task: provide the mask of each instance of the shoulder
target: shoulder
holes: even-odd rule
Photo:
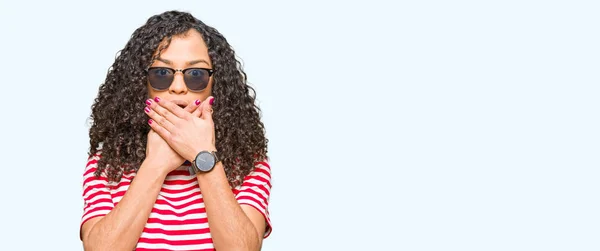
[[[264,178],[262,179],[270,180],[271,178],[271,167],[268,161],[266,160],[262,160],[264,161],[258,161],[254,163],[254,169],[246,178],[246,179],[258,176]]]

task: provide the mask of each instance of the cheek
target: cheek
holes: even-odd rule
[[[201,93],[194,93],[192,99],[195,100],[199,100],[203,102],[208,98],[210,94],[207,92],[203,92]]]
[[[151,98],[153,98],[158,96],[162,98],[160,94],[161,92],[155,90],[151,88],[149,84],[147,86],[148,93],[148,97]]]

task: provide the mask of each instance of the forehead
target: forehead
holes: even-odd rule
[[[210,59],[208,55],[208,49],[201,35],[197,31],[193,29],[184,34],[173,36],[170,43],[167,48],[162,51],[160,57],[169,61],[175,66],[184,64],[187,62],[198,60],[203,60],[211,63]],[[167,41],[164,40],[159,46],[160,49]],[[158,49],[154,54],[158,53]]]

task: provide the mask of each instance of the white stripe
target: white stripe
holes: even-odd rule
[[[143,243],[141,242],[137,244],[137,248],[153,249],[174,250],[198,250],[213,249],[214,247],[212,243],[203,244],[197,245],[180,245],[174,246],[176,245],[162,244],[157,244]]]
[[[97,189],[95,190],[91,190],[90,193],[87,194],[83,196],[84,201],[88,203],[89,204],[91,204],[96,201],[102,199],[112,199],[112,197],[108,194],[103,193],[99,194],[97,194],[92,198],[90,198],[91,194],[93,194],[93,192],[102,191]]]
[[[238,200],[238,202],[242,200],[249,200],[245,198],[241,199],[239,199],[242,196],[247,196],[253,198],[260,203],[261,203],[262,206],[260,207],[266,208],[267,205],[265,201],[258,196],[258,195],[246,192],[240,192],[236,198],[236,200]]]
[[[169,188],[168,187],[170,186],[166,186],[164,185],[162,186],[176,191],[174,193],[170,192],[166,192],[161,190],[159,196],[167,196],[170,198],[179,198],[183,197],[188,196],[196,192],[200,192],[199,187],[196,187],[188,191],[184,192],[177,192],[177,190],[181,190],[183,186],[179,185],[178,184],[179,188],[175,189]],[[110,192],[112,195],[116,195],[116,194],[121,192],[125,192],[129,189],[129,185],[124,185],[120,186],[116,189],[111,189]],[[185,203],[176,202],[171,203],[176,205],[179,203],[179,205],[183,204]],[[197,182],[196,185],[192,184],[187,187],[198,186]],[[170,200],[166,199],[167,201],[171,202]],[[199,197],[197,196],[192,196],[195,197]],[[163,197],[158,197],[161,198],[165,198]]]
[[[129,185],[120,185],[122,183],[119,183],[119,186],[117,189],[112,189],[110,190],[111,194],[115,195],[116,194],[120,192],[125,192],[129,189]]]
[[[101,158],[97,155],[92,155],[91,158],[88,158],[88,162],[92,160],[98,160]]]
[[[133,172],[131,173],[123,174],[122,178],[121,179],[122,182],[123,180],[131,182],[132,179],[135,178],[135,177],[137,173]]]
[[[198,188],[195,188],[188,191],[182,192],[169,193],[169,192],[160,191],[159,196],[167,196],[170,198],[180,198],[188,196],[194,193],[198,193],[200,191],[198,186]]]
[[[93,178],[92,177],[96,179],[97,179],[94,174],[96,172],[90,172],[88,173],[83,176],[84,180],[89,178]]]
[[[161,229],[166,231],[179,230],[183,230],[202,229],[208,229],[208,223],[194,224],[188,224],[170,225],[166,225],[159,223],[147,223],[144,227],[151,229]]]
[[[188,214],[183,216],[165,215],[154,212],[152,212],[149,218],[152,218],[162,220],[176,220],[181,221],[195,219],[202,219],[207,218],[207,217],[206,213]]]
[[[252,205],[259,209],[259,211],[263,213],[264,214],[266,214],[265,208],[259,205],[255,202],[251,200],[245,199],[237,201],[240,204],[247,204]]]
[[[251,184],[253,185],[251,186],[263,186],[269,190],[270,188],[267,184],[267,183],[261,180],[255,179],[256,178],[251,178],[247,180],[245,180],[243,185],[242,188],[246,186],[249,186],[248,183]]]
[[[114,204],[113,203],[105,202],[101,202],[103,203],[99,203],[95,204],[87,209],[85,210],[88,211],[95,208],[103,207],[107,207],[114,208]]]
[[[184,204],[188,203],[192,201],[199,200],[202,198],[202,195],[194,195],[186,199],[179,201],[173,201],[169,198],[164,198],[161,193],[158,198],[158,199],[163,200],[172,205],[176,206],[180,206]]]
[[[162,187],[168,189],[175,190],[179,190],[186,189],[192,187],[199,187],[197,181],[195,182],[190,182],[189,184],[181,185],[168,185],[163,183]]]
[[[255,172],[249,176],[252,176],[250,177],[255,176],[259,176],[266,180],[270,180],[270,177],[266,174],[262,172]]]
[[[113,201],[115,204],[120,202],[122,200],[123,196],[115,196],[114,198],[113,196]]]
[[[109,210],[99,210],[92,213],[86,214],[85,215],[82,219],[82,222],[93,217],[97,216],[102,215],[102,216],[107,214],[111,211]]]
[[[165,180],[170,181],[189,181],[196,180],[196,181],[198,180],[193,177],[188,175],[177,175],[171,174],[173,175],[167,175],[167,178],[166,176]]]
[[[259,164],[255,165],[255,169],[260,169],[265,170],[270,173],[270,168],[265,165],[261,163],[257,163]]]
[[[100,199],[111,199],[111,196],[107,194],[103,193],[97,194],[93,196],[95,197],[91,197],[94,193],[95,192],[101,191],[102,193],[102,190],[94,189],[96,190],[90,190],[90,192],[85,194],[83,197],[84,201],[91,204],[91,203],[96,201]]]
[[[195,203],[180,209],[177,209],[169,205],[160,204],[156,204],[155,203],[154,208],[161,210],[170,210],[178,214],[181,214],[190,210],[204,208],[204,203]]]
[[[175,235],[169,235],[161,233],[148,233],[144,232],[143,234],[142,232],[141,238],[156,239],[162,239],[170,241],[175,241],[194,240],[198,240],[207,239],[211,238],[211,237],[210,233],[198,234]]]
[[[255,193],[262,195],[264,198],[268,199],[269,197],[269,195],[261,189],[257,187],[246,187],[241,189],[236,197],[236,198],[243,195],[248,195],[250,194],[257,198],[260,201],[264,200],[262,199],[261,199],[254,194],[252,194],[252,192]]]
[[[84,190],[89,187],[99,185],[103,188],[107,186],[107,182],[105,181],[94,179],[96,180],[91,180],[87,182],[84,186]],[[95,188],[98,189],[100,188]]]

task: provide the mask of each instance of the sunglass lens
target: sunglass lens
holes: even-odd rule
[[[160,90],[164,90],[168,88],[171,84],[173,80],[174,76],[173,72],[171,69],[165,68],[153,68],[149,70],[148,75],[148,79],[151,86],[155,89]]]
[[[210,76],[208,71],[204,69],[187,69],[184,75],[186,85],[187,85],[190,90],[198,91],[202,90],[206,88],[208,84]]]

